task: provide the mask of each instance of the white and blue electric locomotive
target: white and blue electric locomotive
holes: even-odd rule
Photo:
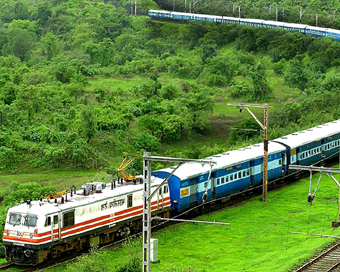
[[[149,10],[148,15],[149,17],[157,19],[163,19],[181,21],[209,21],[217,23],[238,24],[243,25],[247,25],[257,27],[261,27],[281,29],[287,30],[292,32],[296,31],[316,37],[323,37],[325,36],[340,41],[340,30],[310,26],[309,25],[289,23],[275,21],[271,21],[258,19],[238,18],[233,17],[210,15],[178,12],[174,12],[157,10]]]

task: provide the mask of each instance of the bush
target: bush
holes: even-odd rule
[[[109,271],[108,269],[106,257],[106,252],[104,251],[98,251],[97,248],[93,248],[90,250],[91,254],[84,255],[81,257],[75,262],[70,263],[66,266],[66,270],[72,272],[97,272],[99,271],[104,272]]]
[[[16,181],[12,181],[9,192],[4,198],[4,204],[8,206],[12,206],[17,204],[17,203],[21,201],[32,200],[37,200],[40,198],[39,197],[43,196],[47,193],[52,193],[58,191],[52,186],[42,186],[39,184],[35,182],[20,183]]]
[[[230,84],[229,93],[231,98],[245,98],[248,100],[250,99],[251,95],[251,88],[250,84],[244,81],[237,80],[239,81],[234,81]]]
[[[130,256],[128,263],[126,263],[122,266],[117,268],[116,272],[140,272],[142,269],[141,265],[142,263],[142,259],[140,253],[141,243],[141,239],[130,239],[125,242],[124,242],[123,246],[128,252],[129,258]]]

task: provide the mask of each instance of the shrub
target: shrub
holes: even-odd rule
[[[70,263],[66,266],[66,270],[72,272],[95,272],[99,271],[104,272],[109,271],[108,269],[106,257],[106,252],[104,251],[98,251],[97,248],[93,248],[90,250],[91,254],[84,255],[81,257],[75,262]]]

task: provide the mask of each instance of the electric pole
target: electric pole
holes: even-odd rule
[[[260,126],[262,130],[264,137],[264,147],[263,166],[263,193],[262,198],[263,202],[267,202],[268,172],[268,126],[269,128],[268,114],[269,108],[267,103],[263,105],[255,104],[241,104],[227,103],[227,105],[234,106],[238,106],[240,109],[240,113],[244,107],[251,115]],[[262,124],[258,119],[251,111],[249,108],[250,107],[264,108],[264,123]]]

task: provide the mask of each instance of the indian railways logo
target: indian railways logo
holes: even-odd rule
[[[109,203],[105,202],[107,203],[101,205],[101,210],[105,210],[109,208],[115,208],[113,207],[123,206],[125,202],[125,199],[122,199],[116,200],[115,199]]]

